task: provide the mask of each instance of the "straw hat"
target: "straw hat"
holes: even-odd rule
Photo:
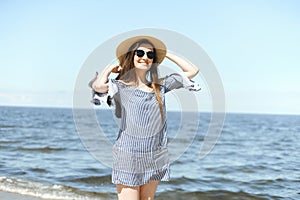
[[[119,44],[119,45],[116,50],[116,55],[119,60],[123,56],[128,52],[131,45],[140,40],[145,39],[152,43],[153,44],[155,49],[156,49],[157,63],[159,64],[162,62],[166,55],[166,47],[164,43],[160,40],[154,37],[150,36],[136,36],[127,39]]]

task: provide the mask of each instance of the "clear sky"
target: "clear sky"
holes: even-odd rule
[[[0,105],[71,107],[75,81],[82,64],[92,51],[105,41],[118,34],[140,28],[156,28],[173,30],[190,38],[199,44],[207,53],[215,64],[222,79],[225,90],[227,111],[232,112],[267,113],[300,114],[300,50],[300,2],[296,0],[282,0],[216,1],[176,1],[172,0],[132,1],[66,1],[30,1],[0,0],[0,7]]]

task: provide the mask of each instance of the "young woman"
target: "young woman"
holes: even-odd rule
[[[113,161],[112,182],[116,184],[119,200],[153,200],[159,181],[169,181],[169,161],[167,148],[165,94],[174,89],[193,86],[189,80],[198,74],[198,68],[188,61],[166,50],[166,47],[163,42],[156,38],[148,36],[136,36],[128,39],[122,42],[117,48],[116,52],[119,63],[114,65],[107,66],[97,77],[91,86],[97,93],[106,93],[114,100],[116,107],[116,116],[121,118],[121,123],[118,136],[113,147]],[[182,73],[174,73],[162,78],[158,78],[158,67],[165,57],[177,64],[181,69]],[[114,79],[109,79],[110,72],[119,73],[118,77]]]

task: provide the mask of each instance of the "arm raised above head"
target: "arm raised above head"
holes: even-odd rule
[[[168,51],[167,52],[166,57],[171,61],[177,64],[182,70],[185,76],[191,79],[197,75],[199,71],[199,69],[192,63],[188,60],[179,56],[172,52]]]
[[[109,64],[111,65],[107,65],[97,76],[96,80],[93,82],[92,87],[96,92],[103,93],[107,93],[108,91],[108,78],[111,72],[117,73],[118,72],[119,66],[118,64]]]

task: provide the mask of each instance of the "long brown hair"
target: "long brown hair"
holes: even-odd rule
[[[154,46],[150,41],[146,39],[142,39],[132,44],[127,53],[119,58],[119,63],[122,68],[122,69],[120,73],[116,79],[121,80],[125,82],[133,82],[137,84],[137,76],[135,72],[135,68],[133,59],[135,54],[135,50],[142,44],[150,44],[153,48],[153,50],[155,54],[152,65],[148,72],[147,71],[147,76],[149,75],[150,81],[149,79],[149,84],[148,86],[152,88],[154,90],[156,98],[160,111],[162,122],[164,122],[165,113],[164,112],[163,104],[160,91],[160,83],[158,78],[157,61],[156,50]],[[116,105],[116,109],[120,109],[120,105]],[[115,103],[118,104],[118,102]]]

